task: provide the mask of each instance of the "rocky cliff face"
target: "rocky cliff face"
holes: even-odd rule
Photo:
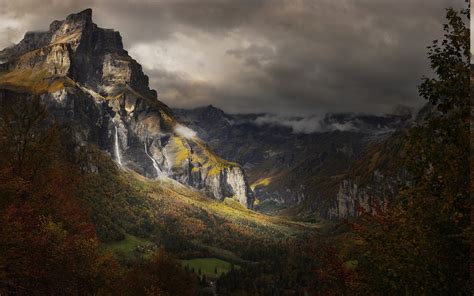
[[[92,11],[90,9],[69,16],[63,21],[54,21],[47,32],[27,33],[21,43],[0,52],[0,61],[7,61],[0,65],[0,88],[12,91],[39,94],[59,122],[70,127],[74,132],[72,136],[79,144],[94,143],[109,153],[122,168],[133,170],[149,178],[170,178],[204,191],[212,197],[221,200],[228,197],[234,198],[247,207],[251,208],[253,204],[253,195],[248,185],[242,168],[219,157],[193,131],[176,121],[171,110],[157,99],[157,93],[148,87],[148,78],[143,72],[141,67],[123,48],[120,34],[112,30],[99,28],[92,21]],[[9,95],[4,90],[1,95]]]
[[[327,215],[329,219],[339,219],[355,217],[363,213],[374,213],[377,211],[384,211],[396,195],[399,188],[399,183],[397,179],[387,178],[379,172],[377,170],[373,175],[370,183],[365,185],[360,185],[356,183],[351,179],[346,179],[341,182],[334,200],[334,204],[328,211]]]
[[[363,213],[374,213],[385,210],[389,203],[393,201],[402,187],[408,184],[409,177],[401,164],[404,151],[404,144],[405,131],[399,131],[379,143],[370,146],[364,153],[361,158],[353,163],[350,170],[345,174],[343,179],[338,185],[337,191],[330,204],[330,207],[324,215],[331,219],[337,219],[355,217]]]

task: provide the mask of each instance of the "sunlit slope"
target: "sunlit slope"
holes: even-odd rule
[[[215,231],[219,228],[224,231],[234,231],[244,236],[256,238],[265,238],[278,239],[297,234],[300,231],[306,230],[309,224],[297,223],[278,217],[264,215],[246,208],[234,200],[228,199],[223,202],[207,199],[201,192],[172,180],[167,178],[154,181],[145,178],[133,172],[125,172],[120,175],[138,190],[145,193],[146,198],[150,198],[158,207],[155,213],[163,215],[156,217],[158,221],[164,222],[167,218],[176,218],[178,229],[184,231],[183,233],[191,234],[197,237],[208,232]]]
[[[251,260],[252,252],[273,245],[278,245],[282,240],[311,231],[317,231],[317,225],[293,222],[280,217],[268,216],[249,210],[231,198],[221,202],[207,198],[199,191],[168,178],[164,178],[154,181],[128,170],[122,170],[104,153],[93,149],[87,152],[89,160],[97,167],[96,172],[87,173],[84,184],[79,189],[89,207],[100,237],[109,245],[123,240],[131,235],[149,241],[178,255],[187,257],[202,256],[203,252],[212,256],[221,252],[226,259],[235,255],[238,259]]]

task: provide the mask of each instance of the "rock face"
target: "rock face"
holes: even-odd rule
[[[405,169],[403,169],[402,162],[404,151],[404,145],[405,131],[400,131],[381,142],[371,146],[364,153],[362,157],[353,163],[351,168],[339,185],[336,193],[325,216],[331,219],[338,219],[355,217],[363,213],[368,213],[373,214],[379,211],[384,211],[390,202],[394,201],[400,189],[409,183],[410,179]]]
[[[351,179],[346,179],[341,182],[337,193],[335,199],[334,205],[328,211],[328,219],[339,219],[355,217],[363,213],[374,213],[379,210],[384,211],[387,207],[390,201],[395,197],[399,188],[399,184],[396,179],[386,178],[377,171],[373,174],[373,180],[368,184],[360,186]]]
[[[68,125],[74,132],[73,136],[78,144],[93,143],[109,153],[121,167],[133,170],[149,178],[171,178],[205,192],[215,199],[234,198],[250,209],[253,204],[253,194],[248,185],[242,168],[217,156],[193,131],[176,121],[171,110],[157,99],[157,93],[148,87],[148,77],[143,73],[142,68],[123,48],[121,36],[118,32],[97,27],[92,21],[92,11],[88,9],[77,14],[70,15],[63,21],[54,21],[47,32],[27,33],[21,43],[0,52],[0,61],[7,61],[0,65],[0,88],[12,91],[39,94],[48,106],[50,111],[61,124]]]

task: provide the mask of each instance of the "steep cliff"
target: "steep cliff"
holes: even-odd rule
[[[216,155],[193,131],[176,121],[169,107],[158,100],[156,91],[149,88],[148,77],[144,74],[140,65],[124,50],[120,34],[114,30],[100,28],[92,22],[92,11],[88,9],[76,14],[72,14],[63,21],[54,21],[47,32],[27,33],[20,43],[0,52],[0,83],[1,95],[7,96],[9,91],[41,95],[49,110],[61,124],[68,126],[73,132],[72,136],[78,144],[93,143],[109,153],[122,168],[133,170],[149,178],[171,178],[206,192],[209,196],[221,200],[228,197],[236,199],[245,206],[251,208],[253,204],[253,195],[247,183],[243,170],[238,164],[229,162]]]
[[[407,184],[409,178],[402,165],[402,159],[404,151],[404,139],[406,131],[399,131],[379,143],[369,146],[360,159],[359,159],[352,164],[350,170],[343,176],[342,181],[338,184],[336,193],[330,202],[329,209],[323,215],[331,219],[337,219],[355,217],[363,213],[373,213],[377,211],[384,211],[397,195],[400,189]]]

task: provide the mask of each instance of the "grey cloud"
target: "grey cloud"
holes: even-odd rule
[[[215,87],[209,83],[194,80],[185,73],[170,72],[164,69],[149,69],[146,71],[150,78],[150,83],[154,88],[158,90],[158,99],[173,107],[190,107],[190,102],[192,102],[191,108],[207,104],[212,101],[216,91]]]
[[[252,66],[260,68],[265,64],[273,61],[276,56],[276,49],[265,45],[252,44],[246,47],[240,48],[230,49],[226,51],[227,54],[235,57],[244,61],[244,65],[248,66]]]
[[[445,7],[454,5],[460,7],[465,5],[463,0],[361,0],[349,1],[323,0],[319,1],[301,0],[258,0],[253,1],[207,0],[150,1],[146,0],[100,0],[72,1],[44,0],[40,6],[34,0],[0,1],[0,18],[16,18],[22,25],[0,27],[0,47],[5,46],[27,30],[45,28],[54,19],[63,18],[69,13],[91,6],[94,11],[94,21],[101,26],[114,28],[122,33],[126,47],[142,44],[152,47],[157,42],[172,42],[179,33],[190,40],[194,50],[202,54],[204,62],[223,65],[215,75],[218,79],[200,80],[188,73],[143,64],[153,86],[157,90],[161,99],[171,106],[186,107],[213,104],[229,112],[270,112],[289,115],[323,112],[346,112],[383,113],[391,110],[394,105],[401,104],[417,107],[424,102],[418,96],[416,87],[422,75],[430,75],[429,63],[426,58],[426,47],[434,39],[441,38]],[[206,52],[206,47],[213,39],[222,49],[222,55],[218,56],[213,52]]]
[[[0,47],[5,47],[14,42],[18,42],[27,31],[35,31],[46,30],[51,22],[56,19],[64,19],[68,14],[80,11],[91,5],[95,1],[89,0],[78,1],[72,0],[48,0],[44,1],[30,0],[14,0],[16,1],[0,0],[0,31],[2,35],[9,31],[9,37],[0,39]],[[2,23],[8,20],[16,20],[16,25]]]
[[[177,32],[194,35],[199,31],[211,34],[224,35],[235,29],[245,25],[249,19],[253,18],[263,6],[264,1],[258,0],[249,1],[185,0],[174,1],[170,0],[155,1],[139,0],[134,1],[118,0],[96,0],[93,7],[97,7],[97,15],[110,26],[120,30],[126,36],[124,39],[126,44],[132,44],[136,42],[149,42],[154,40],[171,38]]]

